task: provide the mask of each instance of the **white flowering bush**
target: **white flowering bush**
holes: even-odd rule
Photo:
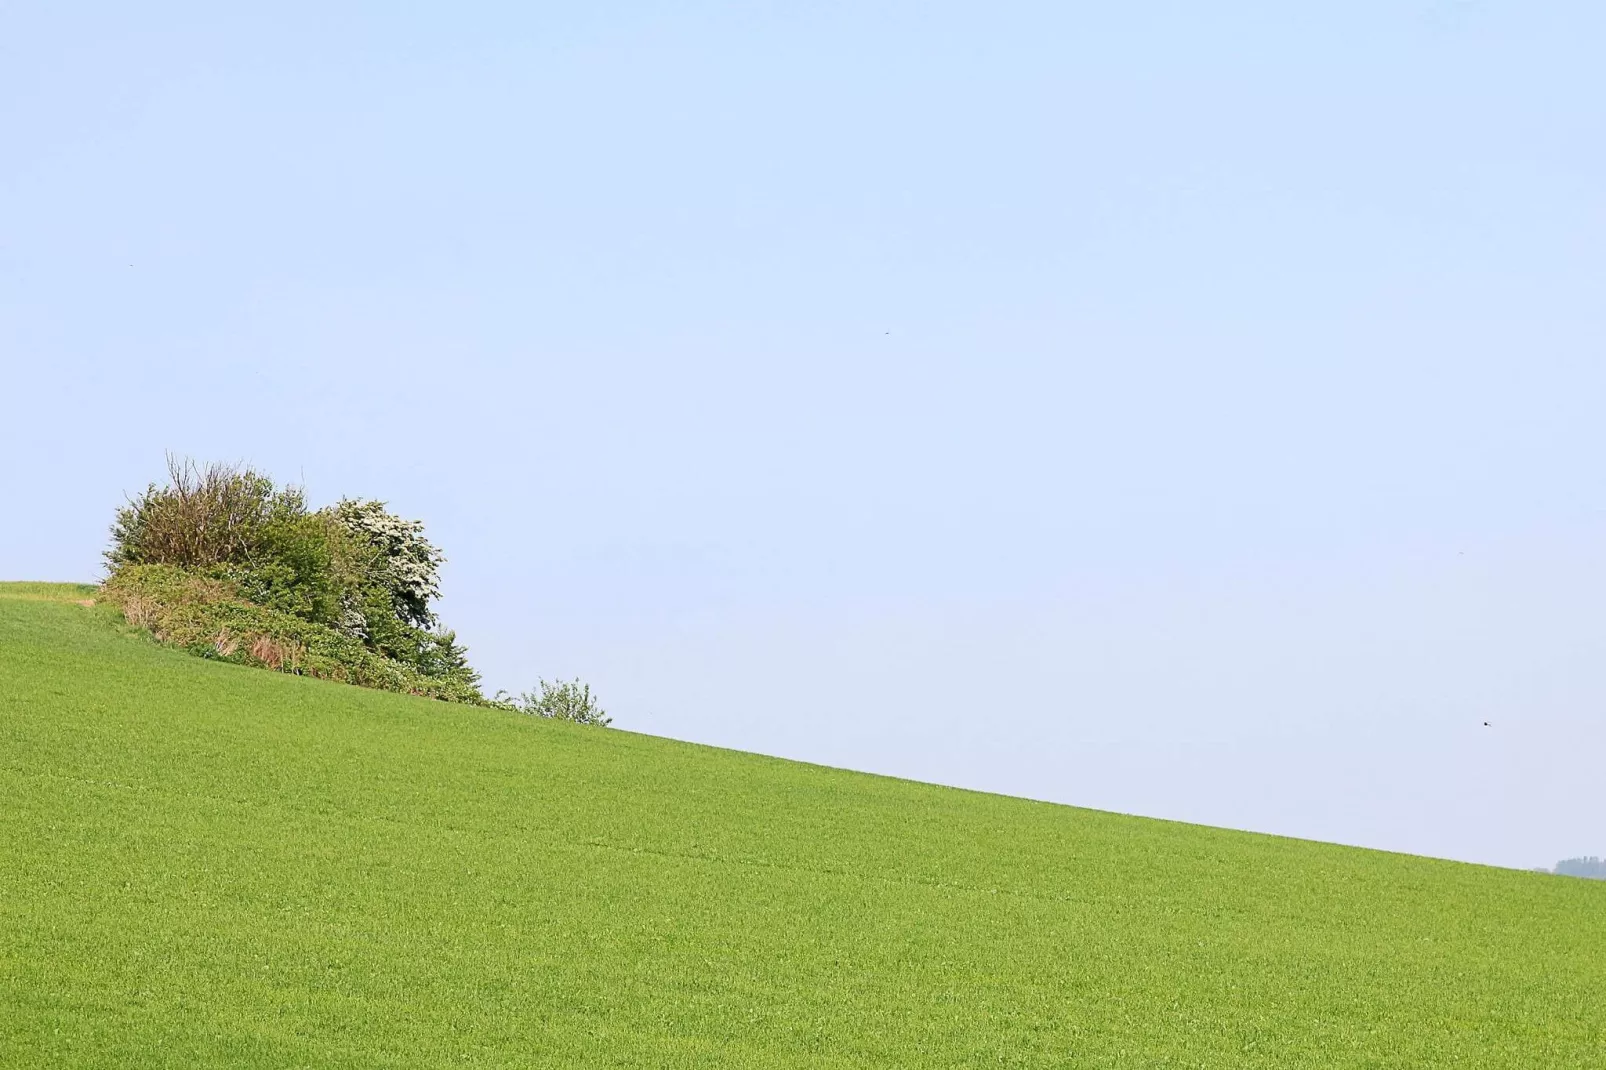
[[[388,512],[384,502],[358,499],[343,499],[333,508],[333,515],[351,534],[371,545],[378,553],[369,574],[389,591],[398,618],[417,627],[430,628],[436,623],[430,604],[440,596],[439,570],[445,559],[443,553],[426,539],[421,521],[403,519]]]

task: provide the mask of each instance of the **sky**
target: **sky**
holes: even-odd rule
[[[217,5],[0,2],[0,578],[94,580],[113,508],[163,471],[165,453],[248,462],[324,502],[364,495],[420,520],[448,556],[442,609],[492,690],[579,676],[595,687],[618,728],[1076,805],[1513,867],[1606,852],[1606,419],[1606,78],[1602,4],[1364,0],[1346,3],[702,2]]]

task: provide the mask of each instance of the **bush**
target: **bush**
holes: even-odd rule
[[[422,522],[403,520],[388,513],[383,502],[343,498],[333,511],[333,516],[353,538],[360,540],[372,549],[374,555],[370,562],[370,578],[389,594],[396,619],[421,628],[431,628],[436,622],[429,604],[440,595],[438,572],[444,561],[443,553],[424,538]]]
[[[612,722],[584,683],[539,681],[539,692],[485,699],[455,633],[442,627],[431,606],[440,594],[439,571],[445,556],[425,537],[422,523],[393,516],[381,501],[345,497],[333,506],[311,511],[300,487],[277,488],[271,479],[246,466],[181,462],[169,455],[167,486],[150,485],[116,513],[103,596],[131,623],[199,656],[453,701],[489,705],[582,724],[606,725]]]
[[[571,682],[550,682],[542,679],[538,681],[539,692],[527,692],[512,698],[500,691],[496,697],[499,704],[529,715],[570,721],[575,723],[605,726],[611,724],[611,719],[597,704],[588,685],[583,684],[577,679]]]
[[[481,705],[490,705],[479,691],[477,675],[460,661],[432,675],[373,652],[357,639],[333,629],[247,600],[233,582],[190,572],[173,565],[129,565],[118,569],[102,586],[102,600],[120,608],[129,623],[147,630],[157,639],[203,657],[432,698]]]
[[[442,628],[430,605],[438,595],[442,553],[425,538],[422,523],[392,516],[381,502],[346,498],[333,507],[310,511],[300,487],[277,488],[272,480],[248,467],[220,464],[202,466],[168,457],[169,484],[152,484],[116,513],[108,559],[108,588],[136,624],[149,617],[153,627],[182,645],[205,654],[308,673],[391,689],[484,701],[455,633]],[[415,676],[439,682],[425,688]]]
[[[164,488],[151,483],[143,494],[117,512],[112,533],[114,546],[105,554],[112,570],[126,564],[171,564],[191,569],[250,560],[259,549],[261,534],[271,516],[301,507],[299,495],[292,489],[276,493],[272,481],[250,469],[221,464],[203,467],[168,456],[169,485]]]
[[[107,558],[113,578],[133,566],[165,565],[229,584],[237,599],[340,632],[375,653],[427,676],[462,679],[472,674],[454,633],[441,629],[430,604],[438,595],[442,553],[423,536],[423,524],[390,515],[383,502],[347,499],[330,508],[310,511],[300,487],[276,488],[271,480],[249,468],[219,464],[202,467],[168,457],[169,485],[152,485],[117,513]]]

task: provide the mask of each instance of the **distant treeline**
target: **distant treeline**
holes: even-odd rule
[[[1587,856],[1563,860],[1558,862],[1552,873],[1560,875],[1606,880],[1606,860],[1592,856]]]

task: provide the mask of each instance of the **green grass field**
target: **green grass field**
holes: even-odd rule
[[[196,659],[127,634],[78,587],[10,584],[0,587],[0,1058],[6,1067],[1338,1067],[1606,1067],[1606,884],[1176,824],[953,790],[372,691]]]

